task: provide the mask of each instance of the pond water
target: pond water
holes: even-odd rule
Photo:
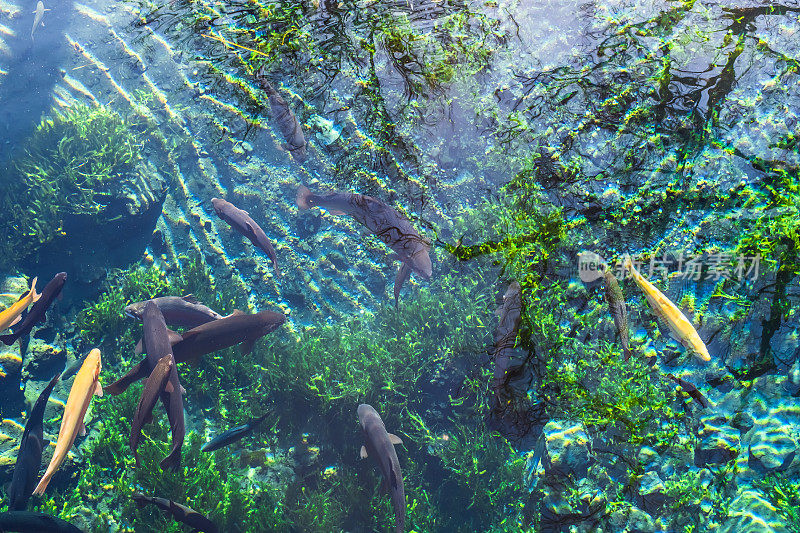
[[[0,510],[0,531],[447,532],[800,532],[800,256],[800,4],[768,1],[290,0],[84,0],[0,1]]]

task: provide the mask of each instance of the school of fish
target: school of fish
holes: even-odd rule
[[[180,384],[179,363],[198,364],[202,356],[238,345],[243,354],[249,353],[257,341],[285,324],[285,315],[267,310],[251,314],[236,310],[226,317],[189,295],[165,295],[126,306],[123,314],[142,323],[142,336],[132,351],[145,357],[107,387],[100,385],[101,353],[96,347],[85,356],[71,384],[52,458],[36,485],[46,443],[44,439],[44,410],[63,373],[56,374],[40,394],[27,417],[10,488],[9,512],[0,513],[0,530],[51,531],[80,531],[72,525],[47,515],[24,511],[31,496],[44,493],[78,437],[86,434],[84,418],[94,396],[122,394],[133,382],[146,379],[139,402],[131,417],[130,449],[138,468],[139,460],[137,450],[144,426],[151,422],[159,401],[163,407],[170,424],[172,447],[160,465],[163,470],[180,468],[185,429],[183,397],[186,389]],[[431,242],[422,237],[403,213],[376,198],[350,192],[315,193],[302,184],[297,190],[296,202],[300,211],[320,207],[335,216],[348,215],[379,238],[400,262],[394,285],[395,306],[399,305],[400,290],[413,274],[426,281],[432,277]],[[360,455],[374,459],[394,508],[396,533],[405,532],[406,504],[403,479],[396,448],[403,440],[388,432],[379,413],[369,404],[359,404],[356,410],[364,441]],[[497,311],[498,321],[490,354],[494,365],[492,384],[496,403],[504,401],[504,392],[520,362],[515,357],[523,308],[523,289],[518,281],[511,280]],[[67,281],[66,272],[55,275],[40,295],[36,290],[37,277],[33,279],[29,289],[0,313],[0,334],[0,341],[8,345],[19,341],[23,352],[33,328],[46,321],[46,315]],[[682,345],[706,362],[711,356],[693,325],[674,303],[641,275],[626,256],[624,266],[644,294],[654,313]],[[213,212],[269,258],[277,278],[281,276],[276,248],[254,218],[228,200],[212,198]],[[268,97],[273,116],[295,161],[306,160],[306,144],[301,125],[285,101],[261,74],[256,79]],[[220,530],[211,520],[189,507],[167,499],[135,493],[133,499],[138,507],[153,505],[196,531],[216,532]],[[626,360],[631,356],[626,301],[618,281],[607,269],[604,275],[605,296]],[[224,431],[203,445],[202,452],[218,450],[254,433],[270,415],[269,411],[243,425]],[[705,409],[711,405],[696,387],[672,374],[665,375]],[[31,39],[46,9],[40,0],[37,5]]]

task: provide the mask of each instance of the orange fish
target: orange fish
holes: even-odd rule
[[[99,379],[101,368],[101,352],[96,348],[90,351],[78,372],[71,388],[64,412],[60,429],[53,456],[45,473],[32,494],[39,495],[43,494],[50,480],[63,462],[78,433],[85,436],[84,416],[94,395],[102,396],[103,392]]]
[[[710,361],[710,355],[707,348],[689,319],[684,315],[682,311],[651,283],[644,278],[634,267],[629,256],[624,259],[624,267],[630,271],[633,278],[642,290],[654,313],[665,322],[671,332],[671,336],[689,350],[693,351],[702,361]]]
[[[38,278],[34,278],[32,282],[30,290],[24,294],[14,303],[6,309],[0,312],[0,332],[17,323],[20,319],[21,315],[28,307],[32,303],[38,301],[40,295],[36,293],[35,286]]]

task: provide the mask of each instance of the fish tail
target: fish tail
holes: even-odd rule
[[[32,302],[36,302],[40,299],[41,295],[36,292],[36,286],[35,288],[38,278],[39,277],[35,277],[31,285]]]
[[[309,200],[312,195],[311,191],[305,186],[301,185],[298,189],[296,198],[296,202],[298,206],[301,210],[305,210],[311,207]]]
[[[147,497],[140,493],[134,493],[132,497],[136,505],[139,509],[143,508],[147,506],[149,502],[147,498]]]
[[[172,450],[169,455],[164,458],[160,463],[161,470],[176,470],[180,467],[181,457],[181,450],[180,446],[175,446]]]
[[[53,474],[48,470],[43,476],[37,485],[32,494],[38,496],[42,495],[46,489]]]

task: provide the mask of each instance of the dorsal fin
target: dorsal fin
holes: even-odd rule
[[[194,295],[190,293],[182,297],[182,299],[188,303],[196,304],[200,304],[201,303]]]

